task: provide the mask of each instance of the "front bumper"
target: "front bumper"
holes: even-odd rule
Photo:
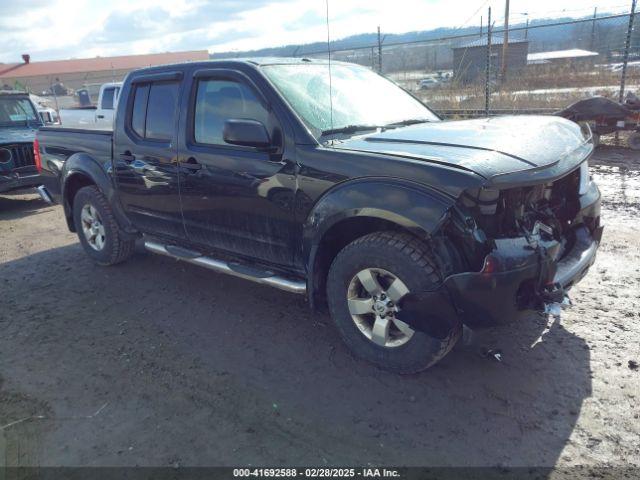
[[[41,184],[41,175],[36,173],[32,174],[19,174],[14,173],[10,174],[0,174],[0,193],[31,187],[35,187]]]
[[[555,249],[559,248],[558,242],[540,242],[535,249],[524,239],[516,239],[497,242],[497,248],[488,256],[482,271],[452,275],[445,280],[444,286],[450,295],[459,317],[468,326],[474,328],[493,326],[508,323],[517,319],[529,311],[541,309],[545,303],[561,301],[567,290],[583,278],[595,260],[603,229],[600,225],[591,231],[585,226],[575,229],[575,244],[559,261],[554,259]]]
[[[595,261],[597,251],[602,237],[603,228],[600,224],[600,194],[595,184],[591,184],[587,193],[581,197],[579,211],[569,227],[571,232],[567,237],[570,247],[564,251],[560,242],[553,240],[544,240],[540,234],[523,237],[496,240],[494,249],[486,256],[483,267],[479,272],[464,272],[447,277],[438,291],[417,294],[409,298],[398,317],[415,328],[431,334],[447,330],[456,319],[473,328],[489,327],[512,322],[532,311],[543,309],[545,304],[561,301],[569,289],[583,278]]]

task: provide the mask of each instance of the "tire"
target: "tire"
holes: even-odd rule
[[[631,134],[630,134],[627,140],[627,143],[630,149],[635,150],[635,151],[640,150],[640,132],[635,132]]]
[[[441,285],[442,281],[424,243],[408,234],[389,231],[369,234],[350,243],[336,256],[329,270],[327,282],[327,298],[331,315],[344,341],[354,354],[392,372],[406,374],[419,372],[435,364],[451,350],[461,335],[463,325],[456,319],[453,326],[438,339],[426,333],[409,328],[413,333],[406,331],[408,326],[386,313],[387,317],[393,319],[389,328],[376,330],[376,322],[384,322],[374,312],[352,315],[353,312],[367,311],[371,301],[366,298],[370,293],[364,284],[371,285],[367,271],[372,272],[379,286],[386,292],[386,302],[393,296],[398,297],[398,291],[392,296],[392,290],[400,290],[391,286],[397,279],[410,291],[416,292],[433,290]],[[379,308],[378,302],[374,302],[372,309]],[[376,297],[382,300],[384,293]]]
[[[80,189],[76,194],[73,201],[73,218],[77,233],[84,250],[95,263],[105,266],[115,265],[128,259],[134,253],[135,239],[130,239],[123,234],[115,218],[112,210],[105,196],[96,186],[87,186]],[[84,232],[88,230],[97,235],[92,239]],[[87,222],[92,218],[98,221],[93,223]]]

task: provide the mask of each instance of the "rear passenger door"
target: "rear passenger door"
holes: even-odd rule
[[[195,72],[191,77],[188,89],[189,97],[182,100],[183,109],[186,113],[185,130],[180,136],[180,178],[182,207],[187,235],[192,242],[214,249],[218,249],[266,263],[287,266],[292,264],[295,243],[293,229],[293,196],[295,189],[295,164],[287,159],[284,147],[282,123],[271,108],[265,96],[251,80],[241,72],[225,69],[207,69]],[[272,141],[272,148],[261,149],[227,144],[223,138],[223,128],[226,121],[231,119],[255,120],[264,124]]]
[[[176,135],[179,118],[178,107],[181,89],[182,72],[171,72],[141,76],[133,79],[125,110],[124,119],[118,119],[114,145],[114,154],[115,176],[121,203],[134,225],[143,232],[176,238],[184,238],[185,234],[180,209],[177,156]]]

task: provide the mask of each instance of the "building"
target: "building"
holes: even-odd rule
[[[32,62],[29,55],[23,55],[23,62],[14,64],[0,64],[0,88],[5,85],[18,89],[23,89],[36,94],[40,94],[51,90],[52,85],[61,82],[67,88],[76,89],[89,85],[122,80],[126,74],[135,69],[164,64],[206,60],[210,57],[206,50],[108,57]]]
[[[484,77],[486,71],[488,40],[486,35],[475,40],[469,41],[453,48],[453,76],[455,80],[467,83]],[[527,64],[528,47],[530,43],[525,39],[509,38],[507,53],[507,71],[510,72],[524,68]],[[491,36],[491,68],[494,77],[500,71],[502,64],[504,38],[499,36]]]
[[[527,61],[528,65],[568,64],[583,63],[591,63],[598,58],[599,54],[600,53],[591,51],[579,49],[570,49],[566,50],[561,50],[542,52],[527,54]]]

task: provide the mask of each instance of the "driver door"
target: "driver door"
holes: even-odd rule
[[[221,250],[262,263],[290,266],[293,262],[294,243],[293,226],[293,198],[295,187],[295,164],[285,159],[280,123],[257,87],[243,73],[224,69],[209,69],[195,72],[191,80],[190,95],[185,109],[187,117],[186,126],[179,149],[179,172],[182,209],[186,233],[190,241],[210,249]],[[272,142],[272,148],[260,148],[232,145],[225,142],[223,132],[225,122],[231,119],[255,120],[264,124]]]

